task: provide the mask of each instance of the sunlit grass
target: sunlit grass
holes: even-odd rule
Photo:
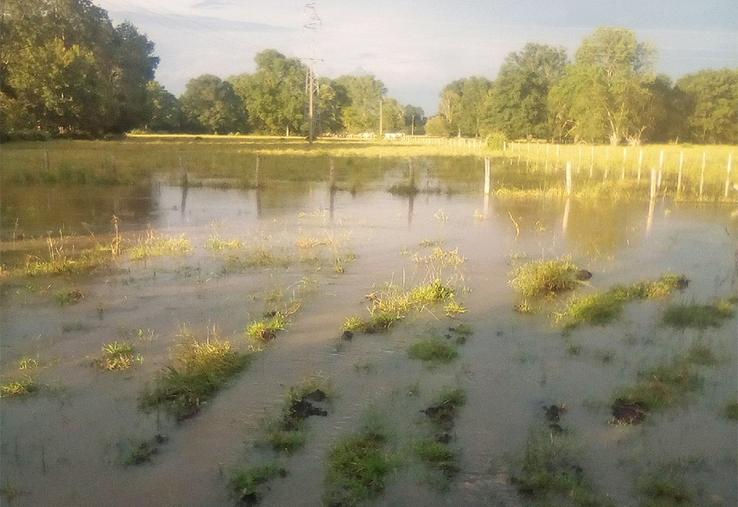
[[[5,398],[18,398],[27,396],[37,392],[39,389],[39,385],[30,377],[27,376],[20,379],[12,380],[0,385],[0,397]]]
[[[433,364],[445,364],[454,360],[458,355],[456,349],[441,338],[431,338],[414,343],[408,350],[409,357]]]
[[[235,238],[229,239],[225,239],[216,233],[212,233],[205,242],[205,248],[217,252],[223,252],[223,251],[240,249],[244,247],[244,243],[240,240]]]
[[[572,290],[578,286],[577,273],[580,268],[568,259],[555,259],[551,260],[540,260],[522,264],[514,269],[511,275],[510,285],[517,290],[524,297],[544,297],[556,295],[560,293]]]
[[[190,240],[183,235],[175,236],[162,235],[150,230],[144,238],[139,239],[137,243],[129,248],[128,253],[131,260],[142,260],[153,257],[172,256],[176,256],[189,254],[192,250],[192,246]]]
[[[104,345],[102,348],[102,357],[95,361],[96,366],[101,369],[109,371],[123,371],[131,368],[137,362],[142,362],[141,356],[136,357],[134,347],[129,343],[114,341]]]
[[[287,326],[287,317],[280,312],[276,312],[275,314],[269,317],[254,321],[249,324],[246,329],[246,335],[251,338],[263,342],[268,342],[276,338],[278,332],[285,330]]]

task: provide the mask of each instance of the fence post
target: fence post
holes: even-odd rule
[[[256,153],[255,164],[255,185],[256,189],[261,187],[260,176],[260,155]]]

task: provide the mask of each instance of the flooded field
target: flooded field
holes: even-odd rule
[[[473,154],[378,153],[368,156],[293,153],[290,157],[219,148],[211,158],[206,147],[157,156],[133,142],[124,153],[96,156],[94,169],[49,164],[42,150],[5,154],[21,169],[4,172],[0,229],[2,336],[2,502],[9,505],[360,505],[736,505],[738,501],[738,319],[738,202],[723,195],[725,173],[708,178],[697,200],[697,179],[678,180],[675,173],[665,174],[656,198],[649,200],[650,170],[639,183],[634,172],[574,169],[573,191],[566,192],[564,163],[530,163],[515,156],[491,158],[491,193],[484,195],[484,160]]]

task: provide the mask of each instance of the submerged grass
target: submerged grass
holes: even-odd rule
[[[695,304],[690,304],[670,305],[663,314],[663,323],[669,326],[677,328],[688,328],[705,329],[711,327],[720,327],[724,321],[732,317],[735,313],[733,305],[727,300],[721,300],[714,304],[701,305]]]
[[[95,364],[98,368],[109,371],[121,371],[129,369],[133,366],[136,361],[140,362],[143,359],[135,356],[135,348],[129,343],[115,341],[105,344],[102,348],[102,357],[96,360]]]
[[[203,404],[207,403],[226,382],[245,368],[251,356],[233,350],[230,342],[215,338],[202,341],[195,340],[182,345],[177,356],[175,365],[167,367],[159,376],[153,389],[147,389],[140,398],[141,408],[152,408],[162,405],[179,420],[193,416],[198,412]]]
[[[240,469],[233,473],[229,481],[229,487],[239,502],[248,505],[252,505],[258,502],[263,495],[263,490],[267,483],[278,477],[286,477],[287,471],[275,462],[268,464],[245,468]]]
[[[140,238],[136,245],[130,247],[128,251],[130,259],[135,260],[142,260],[153,257],[186,255],[192,251],[192,246],[190,240],[183,235],[177,236],[173,236],[161,235],[150,229],[145,238]]]
[[[641,507],[674,507],[676,506],[687,507],[695,505],[693,495],[688,488],[682,475],[671,469],[671,467],[663,467],[655,472],[647,474],[639,479],[637,483],[637,491],[642,500]]]
[[[40,387],[33,378],[27,376],[20,379],[12,380],[0,385],[0,398],[21,398],[36,393]]]
[[[327,463],[327,471],[325,481],[325,495],[324,500],[327,505],[355,506],[376,497],[384,491],[386,477],[393,468],[393,460],[386,448],[387,436],[383,428],[377,425],[370,425],[357,433],[346,437],[338,441],[329,452]]]
[[[566,308],[555,316],[556,321],[562,323],[565,328],[571,329],[585,323],[595,325],[605,325],[618,318],[622,313],[626,303],[636,300],[665,298],[675,290],[681,290],[687,286],[688,281],[683,275],[666,274],[656,280],[638,282],[628,285],[618,285],[605,292],[600,292],[575,297],[570,300]]]
[[[441,474],[441,478],[433,481],[441,490],[447,490],[450,480],[459,472],[458,457],[456,452],[450,448],[447,444],[434,439],[425,439],[416,442],[413,449],[417,457],[425,464],[433,470]]]
[[[553,260],[539,260],[523,264],[514,269],[511,275],[510,285],[521,293],[522,297],[547,297],[573,290],[578,285],[577,274],[581,269],[568,259],[555,259]]]
[[[446,364],[457,358],[458,354],[456,348],[439,338],[435,337],[420,341],[412,345],[408,350],[408,354],[410,358],[417,359],[432,364]]]
[[[225,239],[216,233],[212,233],[206,241],[205,244],[205,248],[217,252],[223,252],[223,251],[240,249],[244,247],[244,243],[238,239]]]

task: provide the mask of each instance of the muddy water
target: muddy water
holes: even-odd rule
[[[690,486],[707,505],[734,505],[738,502],[736,425],[720,415],[726,403],[736,397],[737,320],[707,331],[675,331],[658,324],[665,302],[632,303],[618,322],[604,327],[582,327],[564,338],[545,315],[523,316],[511,311],[517,296],[507,284],[511,258],[568,255],[594,273],[591,284],[598,288],[657,276],[666,271],[684,273],[692,282],[673,301],[704,302],[736,293],[736,212],[728,206],[699,206],[658,201],[650,218],[648,202],[483,199],[481,169],[467,163],[456,185],[452,175],[434,173],[431,159],[413,174],[419,188],[453,190],[404,196],[387,193],[387,188],[410,177],[407,167],[388,168],[381,177],[352,190],[332,190],[325,181],[271,181],[259,190],[186,188],[148,181],[137,187],[12,187],[2,189],[2,263],[19,264],[27,254],[45,255],[45,233],[61,231],[79,245],[106,237],[112,213],[118,215],[124,235],[132,240],[150,226],[164,234],[186,234],[195,246],[192,255],[139,262],[121,261],[112,267],[87,276],[3,279],[1,330],[3,381],[19,374],[15,363],[23,356],[39,357],[38,381],[47,387],[31,398],[2,400],[2,479],[14,505],[230,505],[226,481],[233,466],[259,462],[265,452],[255,447],[262,419],[278,414],[288,388],[316,371],[330,376],[337,395],[326,418],[310,418],[305,448],[283,460],[289,476],[273,481],[262,505],[321,505],[327,451],[338,438],[358,429],[368,410],[382,414],[396,449],[407,448],[425,429],[421,411],[443,386],[461,386],[468,396],[456,422],[454,446],[460,450],[460,472],[447,492],[439,493],[419,466],[407,463],[392,474],[378,505],[526,505],[508,481],[512,461],[523,453],[529,428],[542,422],[544,404],[566,403],[565,426],[571,430],[581,451],[581,466],[599,490],[619,505],[638,505],[634,481],[665,463],[691,463],[687,475]],[[170,360],[184,325],[201,337],[214,326],[244,351],[243,328],[264,311],[266,298],[274,290],[292,291],[307,277],[315,286],[289,328],[197,416],[179,425],[162,414],[139,412],[136,397]],[[345,316],[365,312],[365,294],[390,279],[410,286],[428,275],[410,259],[423,240],[440,240],[466,257],[459,283],[468,312],[459,318],[475,330],[453,363],[431,369],[407,358],[407,347],[420,337],[442,332],[453,323],[439,311],[412,315],[386,335],[358,336],[342,343],[339,330]],[[635,381],[637,372],[685,350],[697,340],[707,343],[721,359],[716,367],[706,369],[703,388],[681,405],[650,417],[642,426],[610,426],[608,402],[614,390]],[[341,275],[326,266],[299,263],[286,268],[256,268],[222,276],[223,256],[203,249],[213,230],[225,238],[296,252],[295,239],[330,235],[358,257]],[[144,362],[123,374],[103,373],[88,365],[103,344],[116,339],[132,339]],[[170,437],[149,465],[121,466],[117,444],[130,438],[150,438],[158,432]],[[54,293],[79,288],[86,297],[77,305],[58,306]],[[582,348],[577,356],[566,351],[571,342]]]

